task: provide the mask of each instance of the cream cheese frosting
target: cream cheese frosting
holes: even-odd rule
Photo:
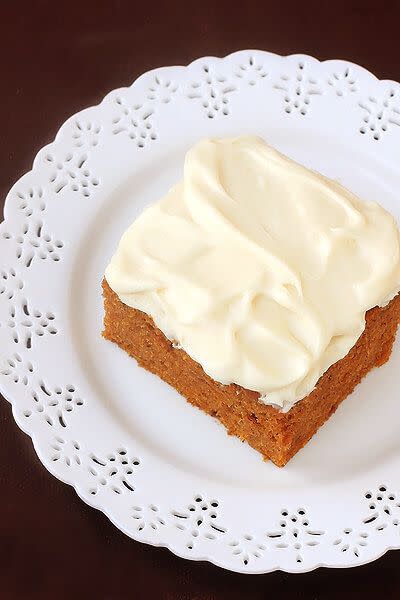
[[[363,201],[337,183],[292,161],[257,137],[245,136],[236,138],[206,139],[196,144],[186,155],[183,179],[159,201],[145,210],[125,232],[106,270],[106,279],[123,303],[147,313],[163,333],[201,365],[206,373],[222,384],[234,383],[259,393],[261,401],[287,410],[312,391],[321,375],[333,364],[347,354],[364,330],[366,310],[386,304],[400,289],[400,242],[398,229],[392,216],[376,203]]]

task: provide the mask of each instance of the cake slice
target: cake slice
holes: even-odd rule
[[[285,157],[256,137],[200,141],[186,156],[184,178],[163,199],[146,210],[123,235],[117,251],[106,270],[103,288],[105,312],[103,336],[119,345],[142,365],[178,390],[189,402],[220,420],[229,432],[244,440],[278,466],[283,466],[313,435],[371,368],[388,361],[400,318],[400,254],[399,233],[393,218],[377,204],[364,202],[337,183],[307,169]]]

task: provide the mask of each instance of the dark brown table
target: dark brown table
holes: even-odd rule
[[[1,91],[0,198],[4,198],[12,183],[29,168],[36,152],[53,138],[59,126],[71,114],[86,106],[98,103],[109,90],[129,84],[144,71],[160,65],[183,64],[206,54],[223,55],[242,48],[259,48],[283,54],[299,52],[309,53],[320,59],[345,58],[365,66],[381,78],[400,80],[399,42],[400,20],[400,1],[341,1],[281,0],[241,3],[226,0],[189,2],[81,1],[0,1],[0,61]],[[100,513],[85,505],[70,487],[59,482],[44,469],[36,457],[30,440],[14,425],[9,404],[0,401],[0,597],[9,600],[16,598],[82,598],[119,599],[123,598],[183,600],[270,598],[292,599],[381,598],[400,598],[400,552],[390,552],[373,564],[349,570],[319,570],[302,576],[277,573],[261,576],[244,576],[227,572],[205,563],[194,563],[177,558],[168,551],[136,543],[123,535]]]

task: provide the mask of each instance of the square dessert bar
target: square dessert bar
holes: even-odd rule
[[[218,419],[232,435],[238,436],[278,466],[284,466],[309,440],[371,368],[383,364],[390,355],[400,317],[400,233],[394,218],[377,203],[363,201],[338,183],[300,165],[252,135],[235,138],[208,139],[198,142],[186,155],[183,179],[156,203],[148,207],[125,232],[105,272],[103,287],[105,307],[105,337],[119,345],[143,366],[170,384],[194,405]]]
[[[389,359],[400,318],[400,296],[398,295],[386,306],[373,308],[366,313],[366,326],[362,334],[346,356],[334,364],[321,376],[312,392],[286,412],[260,402],[258,393],[235,384],[223,385],[210,378],[204,371],[184,350],[176,348],[155,325],[151,317],[144,313],[123,303],[104,279],[103,290],[105,312],[103,336],[115,343],[137,360],[139,365],[157,375],[181,393],[190,403],[216,418],[225,426],[228,432],[246,442],[278,466],[282,467],[303,447],[362,379],[373,367],[382,365]]]

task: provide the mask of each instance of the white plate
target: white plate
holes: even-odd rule
[[[186,67],[161,68],[145,74],[129,88],[112,91],[100,105],[82,111],[64,123],[54,142],[38,153],[32,171],[20,179],[8,194],[0,237],[1,273],[0,286],[0,385],[19,426],[30,435],[41,461],[56,477],[74,486],[81,499],[105,512],[117,527],[137,540],[168,547],[178,555],[192,559],[206,559],[227,569],[258,574],[279,568],[288,571],[306,571],[319,566],[351,566],[373,560],[388,549],[400,546],[399,346],[388,364],[370,374],[306,447],[283,470],[263,461],[258,453],[226,434],[222,425],[191,406],[171,388],[139,367],[123,351],[101,338],[102,318],[101,275],[123,231],[146,205],[159,198],[181,175],[185,151],[201,137],[256,133],[297,160],[336,179],[361,196],[379,202],[399,218],[400,85],[394,82],[381,82],[361,67],[342,61],[319,62],[307,56],[282,57],[259,51],[242,51],[222,59],[203,58]]]

